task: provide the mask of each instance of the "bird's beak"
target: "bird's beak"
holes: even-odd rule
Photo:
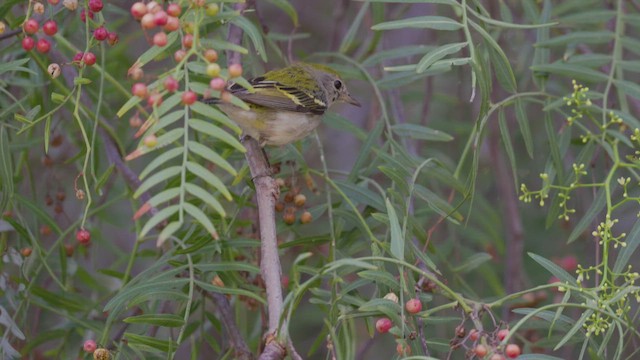
[[[347,103],[354,105],[358,107],[361,107],[361,103],[350,95],[351,94],[346,93],[342,96],[342,100]]]

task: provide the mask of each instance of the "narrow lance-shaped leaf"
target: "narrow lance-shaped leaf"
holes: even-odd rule
[[[398,218],[394,208],[388,198],[387,198],[385,202],[389,218],[391,239],[390,242],[391,252],[394,257],[400,260],[404,260],[404,237],[402,233]]]

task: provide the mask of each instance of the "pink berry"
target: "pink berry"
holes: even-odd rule
[[[171,16],[176,17],[178,17],[181,13],[181,6],[175,3],[171,3],[169,4],[168,4],[166,12]]]
[[[110,46],[112,46],[118,43],[119,39],[118,35],[116,33],[112,32],[111,31],[108,35],[107,42],[108,42]]]
[[[376,321],[376,328],[379,333],[386,333],[392,328],[393,324],[391,320],[387,318],[381,318]]]
[[[34,34],[38,31],[39,27],[39,26],[38,22],[34,19],[29,19],[24,23],[23,28],[25,32],[26,33],[30,35]]]
[[[78,62],[82,61],[82,59],[84,55],[84,53],[80,52],[79,52],[75,54],[73,58],[73,62]]]
[[[186,52],[185,51],[180,49],[181,50],[177,50],[174,54],[174,60],[177,62],[181,62],[184,58],[186,56]]]
[[[97,345],[95,341],[93,340],[86,340],[83,345],[83,349],[85,352],[92,353],[97,349]]]
[[[419,313],[422,309],[422,304],[419,299],[415,298],[407,301],[405,305],[405,309],[406,309],[408,313],[413,314]]]
[[[44,54],[45,53],[49,52],[51,46],[48,40],[47,40],[43,38],[39,39],[36,45],[36,47],[37,51]]]
[[[162,28],[166,31],[171,32],[178,30],[180,26],[180,22],[178,18],[177,17],[169,16],[166,25]]]
[[[196,102],[197,98],[197,95],[192,91],[185,91],[182,95],[182,103],[186,105],[190,105]]]
[[[58,4],[60,0],[48,0],[48,3],[52,5],[56,5]]]
[[[154,45],[158,46],[159,47],[164,47],[167,43],[167,37],[166,33],[162,32],[159,32],[154,35],[153,40]]]
[[[189,34],[185,34],[187,35],[184,35],[182,43],[185,48],[191,48],[193,45],[193,35]]]
[[[171,92],[175,92],[178,89],[179,85],[177,80],[171,76],[168,76],[163,82],[164,87],[167,91]]]
[[[222,91],[225,89],[226,85],[226,81],[223,79],[219,77],[218,77],[211,79],[209,86],[214,90],[221,91]]]
[[[162,104],[163,100],[163,98],[161,94],[159,93],[153,93],[148,97],[147,102],[149,106],[159,106]]]
[[[138,96],[136,97],[144,98],[146,97],[148,92],[147,90],[147,86],[143,83],[135,83],[132,87],[132,91],[133,95]]]
[[[86,22],[86,17],[87,17],[85,9],[83,9],[80,14],[80,17],[82,22]],[[94,19],[94,13],[90,11],[87,13],[90,15],[88,15],[90,19]]]
[[[516,358],[521,354],[521,350],[519,346],[515,344],[508,344],[505,349],[505,355],[510,358]]]
[[[477,341],[479,338],[480,332],[476,329],[472,329],[469,334],[469,338],[473,341]]]
[[[109,32],[102,26],[95,29],[94,34],[94,38],[99,41],[103,41],[103,40],[107,39]]]
[[[91,66],[95,64],[97,59],[95,54],[94,54],[91,52],[86,52],[83,57],[83,61],[87,66]]]
[[[238,64],[231,64],[228,69],[229,73],[229,76],[233,78],[234,77],[238,77],[242,75],[243,71],[242,65]]]
[[[488,353],[488,349],[484,345],[480,344],[476,346],[474,350],[475,355],[479,357],[479,358],[483,358]]]
[[[501,329],[503,330],[499,330],[497,334],[497,338],[501,341],[503,341],[509,334],[509,330],[507,329]]]
[[[51,20],[47,21],[43,24],[43,32],[47,35],[52,36],[56,34],[58,30],[57,24],[55,21]]]
[[[154,15],[150,13],[148,13],[141,17],[141,25],[143,29],[151,29],[156,26],[155,20],[154,19]]]
[[[22,41],[22,46],[25,51],[29,51],[33,49],[35,45],[35,41],[33,38],[29,37],[25,37]]]
[[[81,229],[77,231],[76,236],[77,241],[81,244],[86,245],[90,242],[91,238],[90,232],[88,230],[84,229]]]
[[[140,20],[148,11],[147,6],[142,2],[136,2],[131,6],[130,11],[132,15],[136,20]]]
[[[161,10],[154,14],[154,21],[156,26],[162,26],[166,25],[168,20],[168,16],[166,12]]]
[[[568,255],[559,260],[559,264],[563,269],[569,272],[572,272],[576,270],[578,265],[578,261],[576,257],[572,255]]]
[[[102,0],[89,0],[89,4],[88,5],[90,10],[95,13],[100,12],[103,8],[104,4],[103,4]]]

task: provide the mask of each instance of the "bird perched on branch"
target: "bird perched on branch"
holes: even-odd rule
[[[256,139],[261,146],[268,145],[280,146],[302,139],[311,133],[320,123],[322,115],[334,103],[340,101],[359,106],[361,104],[351,96],[346,86],[335,71],[324,65],[305,63],[297,63],[288,67],[268,72],[249,81],[253,88],[253,92],[237,84],[233,84],[226,90],[249,105],[250,110],[245,110],[230,103],[221,101],[213,98],[204,100],[205,103],[215,104],[240,126],[244,133]]]

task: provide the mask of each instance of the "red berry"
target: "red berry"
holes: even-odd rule
[[[150,13],[148,13],[141,17],[141,25],[143,29],[151,29],[156,26],[155,20],[154,19],[154,15]]]
[[[207,61],[212,63],[217,61],[218,59],[218,53],[213,49],[208,49],[204,51],[204,56]]]
[[[91,11],[96,13],[101,11],[102,10],[104,5],[102,1],[103,0],[89,0],[89,5],[88,3],[89,8]]]
[[[133,95],[134,95],[141,98],[145,98],[147,95],[147,86],[143,83],[135,83],[132,87],[132,91]]]
[[[136,20],[140,20],[148,11],[147,6],[142,2],[136,2],[131,6],[130,11],[132,15]]]
[[[159,106],[162,104],[163,98],[161,94],[159,93],[152,93],[148,98],[147,102],[149,106]]]
[[[169,16],[166,25],[164,25],[163,29],[169,32],[172,32],[178,30],[180,26],[180,22],[178,18],[177,17]]]
[[[58,4],[60,0],[48,0],[48,3],[52,5],[56,5]]]
[[[49,52],[51,46],[48,40],[47,40],[43,38],[39,39],[36,45],[36,47],[37,51],[44,54],[45,53]]]
[[[159,47],[164,47],[167,43],[167,37],[166,33],[162,32],[159,32],[154,35],[153,40],[154,45],[158,46]]]
[[[521,354],[521,350],[519,346],[515,344],[508,344],[505,349],[505,354],[510,358],[516,358]]]
[[[473,341],[477,341],[479,339],[480,333],[477,329],[473,329],[470,331],[469,338]]]
[[[192,91],[185,91],[182,95],[182,103],[186,105],[190,105],[196,102],[197,98],[197,95]]]
[[[82,61],[82,59],[84,55],[84,53],[80,52],[79,52],[75,54],[73,58],[73,62],[78,62]]]
[[[47,21],[43,24],[43,32],[47,35],[52,36],[56,34],[58,30],[57,24],[55,21],[51,20]]]
[[[405,305],[405,309],[406,309],[408,313],[413,314],[419,313],[422,309],[422,304],[419,299],[415,298],[407,301]]]
[[[209,86],[214,90],[221,91],[225,89],[226,85],[226,81],[223,79],[219,77],[216,77],[211,80]]]
[[[181,50],[177,50],[174,54],[174,60],[177,62],[181,62],[184,58],[186,55],[186,51],[179,49]]]
[[[167,24],[168,20],[168,16],[166,12],[161,10],[154,14],[154,21],[156,26],[163,26]]]
[[[33,38],[29,37],[25,37],[22,41],[22,46],[25,51],[29,51],[33,49],[35,45],[35,41]]]
[[[90,242],[91,238],[90,232],[88,230],[84,229],[79,229],[76,234],[76,238],[78,242],[84,245],[86,245]]]
[[[228,69],[229,73],[229,76],[233,78],[234,77],[238,77],[242,75],[243,71],[242,65],[238,64],[231,64]]]
[[[182,43],[185,48],[191,48],[193,45],[193,35],[189,34],[185,34],[187,35],[184,35]]]
[[[95,64],[97,59],[95,54],[94,54],[91,52],[86,52],[83,57],[83,61],[87,66],[91,66]]]
[[[175,3],[171,3],[169,4],[168,4],[166,12],[171,16],[176,17],[178,17],[181,13],[181,6]]]
[[[112,46],[119,42],[118,41],[119,39],[117,34],[113,32],[110,32],[108,35],[107,41],[111,47]]]
[[[80,14],[80,17],[82,22],[86,22],[86,13],[85,9],[83,9]],[[87,13],[90,15],[88,15],[90,19],[94,19],[94,13],[90,11]]]
[[[485,345],[479,344],[474,349],[474,354],[480,358],[485,357],[488,352],[488,351]]]
[[[24,32],[30,35],[34,34],[38,31],[39,27],[39,26],[38,22],[34,19],[28,19],[23,25]]]
[[[102,26],[95,29],[94,34],[94,38],[99,41],[103,41],[103,40],[107,39],[109,32]]]
[[[178,88],[179,85],[177,80],[172,77],[173,76],[168,76],[163,82],[163,84],[166,90],[170,92],[175,92]]]
[[[393,325],[392,321],[390,319],[386,318],[381,318],[376,321],[376,328],[379,333],[386,333],[390,330]]]
[[[501,341],[503,341],[509,334],[509,330],[507,329],[501,329],[503,330],[499,330],[497,334],[497,338]]]
[[[32,248],[28,247],[24,247],[26,248],[21,249],[21,255],[24,257],[29,257],[32,253]]]
[[[85,352],[92,353],[97,349],[97,345],[95,341],[93,340],[86,340],[83,345],[83,349]]]

